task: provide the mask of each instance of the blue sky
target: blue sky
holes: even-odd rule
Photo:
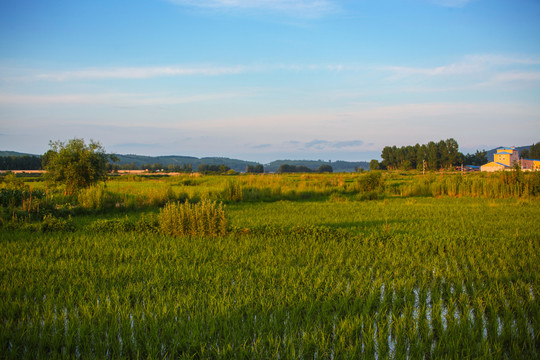
[[[66,140],[76,137],[101,141],[108,152],[156,155],[222,156],[264,162],[281,159],[368,160],[379,157],[384,145],[403,146],[455,137],[464,152],[501,146],[527,145],[540,140],[540,2],[536,0],[106,0],[80,1],[67,0],[4,0],[0,2],[0,149],[44,154],[50,140]]]

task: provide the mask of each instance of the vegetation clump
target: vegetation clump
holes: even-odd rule
[[[187,201],[183,203],[176,202],[168,203],[164,208],[160,210],[158,218],[159,228],[163,234],[177,236],[221,236],[225,235],[227,228],[227,221],[224,208],[222,204],[215,201],[203,200],[198,203],[191,203]]]
[[[46,170],[45,177],[49,184],[54,186],[65,185],[65,193],[71,194],[82,188],[86,188],[94,184],[107,178],[107,165],[110,159],[114,159],[114,156],[107,154],[102,146],[99,142],[90,141],[90,144],[86,145],[84,140],[75,138],[66,143],[61,141],[49,142],[50,149],[42,158],[43,168]]]

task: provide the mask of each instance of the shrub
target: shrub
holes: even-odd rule
[[[50,215],[45,215],[41,224],[40,229],[42,232],[63,231],[74,231],[75,229],[72,223],[71,218],[66,219],[57,218],[49,214]]]
[[[363,192],[367,192],[378,191],[382,189],[384,184],[384,181],[382,177],[382,173],[377,171],[371,171],[366,174],[361,176],[358,181],[358,185],[359,191]]]
[[[223,236],[226,232],[227,226],[227,222],[223,205],[214,201],[204,200],[199,203],[193,204],[188,202],[182,203],[168,203],[160,212],[158,218],[160,232],[168,235],[181,236]]]
[[[358,195],[358,200],[362,201],[371,200],[377,200],[379,199],[379,195],[378,193],[374,191],[370,191],[370,192],[363,193]]]

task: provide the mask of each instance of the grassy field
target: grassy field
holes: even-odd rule
[[[2,358],[29,358],[350,359],[462,358],[527,359],[540,357],[540,310],[538,298],[540,261],[540,203],[530,179],[497,187],[498,194],[490,188],[506,179],[476,174],[477,178],[385,174],[382,179],[366,181],[360,174],[307,175],[281,176],[191,176],[163,179],[117,178],[73,198],[44,194],[38,216],[33,214],[36,200],[3,210],[5,217],[0,233],[0,353]],[[212,236],[168,236],[165,203],[187,200],[192,204],[224,203],[228,231]],[[34,191],[43,187],[39,182],[31,185]],[[460,194],[474,187],[478,193]]]

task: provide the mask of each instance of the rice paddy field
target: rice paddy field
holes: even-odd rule
[[[164,179],[118,177],[70,198],[47,193],[40,198],[4,206],[4,220],[0,229],[0,358],[37,359],[61,358],[90,359],[144,358],[179,359],[530,359],[540,358],[540,303],[538,297],[540,265],[540,202],[532,175],[517,184],[500,175],[455,176],[387,174],[369,179],[359,174],[269,176],[189,176]],[[190,217],[200,222],[190,228],[192,233],[171,232],[174,216]],[[197,233],[194,229],[215,224],[220,230]],[[37,191],[45,187],[38,181],[27,186]]]

